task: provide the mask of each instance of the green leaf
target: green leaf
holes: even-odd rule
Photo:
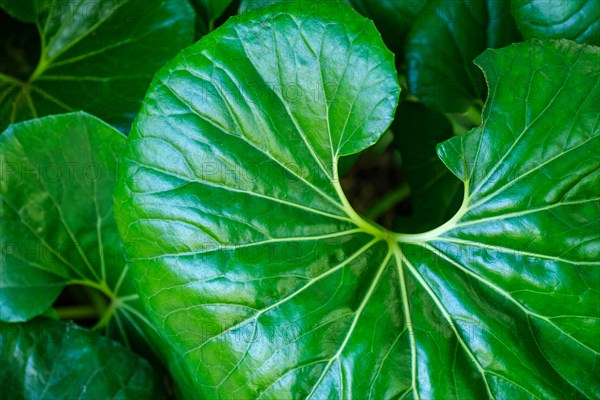
[[[317,246],[332,258],[356,251],[354,241],[343,242],[339,248],[322,247],[318,238],[334,240],[348,231],[358,233],[359,248],[370,240],[367,234],[359,234],[351,218],[345,217],[350,205],[340,203],[341,188],[337,179],[337,158],[357,152],[376,142],[391,122],[399,91],[391,53],[385,49],[372,23],[341,4],[335,13],[321,13],[320,5],[302,2],[291,5],[269,7],[267,13],[248,13],[231,20],[168,63],[151,84],[150,94],[133,130],[123,172],[123,185],[116,191],[116,212],[128,246],[138,250],[130,260],[140,281],[140,296],[153,299],[148,310],[173,351],[180,356],[209,335],[252,311],[253,306],[234,307],[233,313],[226,310],[236,299],[221,302],[212,295],[217,304],[204,306],[193,286],[201,283],[198,276],[217,277],[237,256],[225,249],[223,254],[209,250],[219,243],[258,243],[247,250],[259,250],[257,262],[264,268],[235,278],[241,290],[245,281],[263,283],[266,297],[256,300],[266,304],[299,285],[312,273],[320,274],[329,266],[315,262],[312,271],[304,271],[304,260],[299,264],[268,260],[261,251],[275,244],[274,251],[295,251],[296,236],[304,250]],[[230,364],[232,352],[223,347],[223,353],[202,353],[211,357],[198,364],[201,353],[192,351],[181,359],[198,392],[202,386],[209,398],[216,394],[210,386],[229,372],[215,361]],[[235,256],[201,270],[193,267],[203,256],[210,263],[230,254]],[[250,205],[255,221],[236,214]],[[263,272],[277,276],[281,270],[283,281],[259,278]],[[164,267],[163,261],[180,270],[186,276],[177,276]],[[181,307],[186,302],[189,312],[174,312],[158,323],[166,314]],[[228,314],[215,319],[205,318],[221,309]],[[231,382],[217,390],[230,395]],[[175,207],[164,199],[171,198],[182,207]],[[299,268],[287,278],[286,268]],[[273,377],[281,373],[283,365],[272,371]],[[209,249],[206,255],[195,254],[199,249]],[[238,296],[228,288],[222,295]],[[249,396],[245,392],[235,392],[240,399]],[[152,259],[168,252],[172,257]],[[210,143],[222,143],[221,150]]]
[[[474,58],[488,48],[495,48],[507,45],[519,39],[518,32],[509,10],[507,0],[472,1],[468,0],[431,1],[421,13],[413,25],[406,41],[406,55],[408,83],[411,91],[424,103],[443,112],[464,112],[473,104],[480,103],[485,97],[486,86],[483,76],[473,63]]]
[[[118,161],[125,144],[125,136],[107,124],[85,113],[81,112],[40,118],[12,125],[0,136],[0,288],[0,320],[12,322],[29,320],[39,315],[54,316],[56,312],[49,309],[66,286],[75,285],[85,288],[96,305],[102,308],[96,311],[100,319],[96,327],[150,358],[158,356],[172,365],[175,371],[179,368],[176,359],[167,349],[155,346],[158,341],[155,328],[149,322],[138,298],[125,261],[125,252],[137,253],[134,247],[125,248],[117,230],[113,210],[113,193],[118,172]],[[77,304],[56,310],[61,318],[73,318],[89,305]],[[183,374],[179,374],[177,381],[179,385],[178,390],[186,391],[188,385]]]
[[[12,125],[0,136],[0,225],[2,233],[0,244],[2,265],[0,277],[1,320],[11,322],[28,320],[45,312],[67,285],[81,285],[103,293],[111,301],[105,314],[106,322],[115,323],[122,329],[122,323],[135,325],[140,323],[137,296],[127,276],[123,245],[118,233],[113,213],[113,193],[117,172],[117,161],[125,144],[125,137],[113,128],[84,112],[63,115],[46,117]],[[117,312],[116,320],[109,319]]]
[[[273,4],[284,3],[290,3],[295,0],[240,0],[240,4],[238,10],[240,14],[247,13],[247,12],[260,10],[268,7]]]
[[[430,281],[423,286],[440,308],[439,317],[453,316],[454,330],[468,343],[478,371],[485,371],[484,381],[493,393],[509,393],[513,398],[529,396],[541,398],[598,398],[600,394],[600,323],[600,242],[598,232],[600,220],[600,154],[596,151],[600,143],[600,127],[596,100],[600,94],[600,49],[565,41],[531,41],[499,51],[488,51],[476,60],[488,79],[490,91],[482,128],[442,144],[437,153],[455,174],[464,180],[468,196],[454,220],[439,230],[418,237],[414,245],[404,247],[407,254],[414,250],[431,252],[425,261],[414,255],[411,268]],[[462,304],[449,305],[460,298]]]
[[[38,319],[30,322],[16,324],[0,323],[0,349],[2,364],[0,371],[0,384],[4,398],[43,399],[51,398],[78,399],[160,399],[164,397],[158,378],[147,361],[116,343],[95,333],[72,323]]]
[[[563,38],[600,46],[600,2],[595,0],[511,0],[511,10],[521,32],[525,38],[537,38],[541,39],[550,38],[558,39]]]
[[[444,115],[419,103],[404,101],[398,107],[393,125],[394,137],[394,146],[400,153],[402,157],[402,169],[411,189],[411,201],[413,214],[408,218],[402,218],[395,222],[395,228],[400,231],[414,233],[433,229],[451,218],[459,208],[463,197],[461,181],[448,170],[436,154],[436,145],[454,136],[451,123]]]
[[[344,7],[324,17],[316,5],[303,2],[236,18],[179,55],[157,74],[130,136],[116,193],[116,213],[123,238],[139,251],[130,259],[141,297],[168,347],[179,356],[198,397],[275,398],[475,398],[564,398],[600,395],[598,384],[598,233],[599,127],[594,96],[598,94],[598,50],[564,42],[533,42],[487,53],[479,60],[490,78],[490,96],[482,129],[441,147],[444,162],[465,181],[465,201],[456,217],[434,231],[417,235],[393,233],[360,218],[349,205],[337,180],[336,165],[339,156],[359,151],[374,143],[391,121],[399,90],[392,58],[370,23]],[[524,80],[544,88],[519,99],[513,98],[515,84]],[[319,97],[313,86],[333,82],[335,90]]]
[[[149,83],[157,69],[182,48],[192,43],[193,35],[193,11],[186,0],[164,0],[149,2],[134,0],[64,0],[48,1],[24,0],[20,1],[0,0],[0,7],[18,19],[34,24],[40,33],[42,46],[40,59],[36,69],[28,79],[21,80],[0,71],[0,131],[10,123],[68,111],[85,110],[126,131],[134,117]]]

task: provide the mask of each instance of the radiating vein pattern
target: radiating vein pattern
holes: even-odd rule
[[[598,50],[583,46],[569,47],[566,42],[541,43],[534,41],[528,51],[515,51],[509,56],[502,56],[502,51],[485,53],[477,61],[486,73],[490,89],[482,130],[443,144],[440,153],[444,161],[471,189],[455,223],[439,236],[427,237],[429,243],[403,246],[428,292],[438,298],[443,315],[450,316],[486,376],[492,375],[503,379],[488,380],[493,393],[524,391],[535,397],[556,397],[560,392],[576,397],[594,397],[600,394],[598,361],[600,357],[600,196],[600,121],[597,102],[600,98]],[[505,93],[524,81],[528,84],[522,107],[511,107],[515,99]],[[526,64],[527,75],[520,76],[509,65]],[[576,366],[562,356],[566,350],[578,362]],[[463,159],[461,164],[452,156],[459,147]],[[512,109],[497,118],[495,111]],[[553,89],[546,92],[539,89],[542,85]],[[471,306],[466,299],[478,299]],[[573,89],[584,86],[586,91]]]
[[[209,398],[271,399],[292,398],[328,399],[555,398],[597,397],[599,318],[598,156],[597,50],[561,42],[532,42],[486,53],[477,60],[488,80],[490,94],[481,128],[443,144],[439,151],[444,164],[465,183],[465,200],[457,215],[439,228],[422,234],[395,234],[362,219],[351,209],[337,180],[337,157],[357,152],[374,143],[388,127],[396,106],[398,87],[392,58],[371,24],[340,4],[334,13],[324,13],[318,4],[302,2],[236,17],[167,64],[156,76],[130,136],[116,196],[116,211],[124,240],[136,252],[128,259],[151,321],[193,379],[197,395]],[[567,350],[577,358],[577,366],[560,354]],[[569,114],[556,116],[556,109],[566,109]],[[528,81],[527,91],[514,87]],[[548,70],[550,62],[562,67]]]
[[[74,113],[58,116],[49,116],[12,125],[0,137],[0,273],[0,320],[11,322],[27,321],[40,315],[49,309],[66,286],[79,285],[108,296],[114,305],[119,339],[128,345],[132,327],[144,336],[152,328],[139,311],[140,305],[125,264],[124,247],[119,235],[113,213],[113,193],[116,177],[118,156],[124,148],[125,136],[96,118],[84,113]],[[109,312],[105,327],[113,327]]]

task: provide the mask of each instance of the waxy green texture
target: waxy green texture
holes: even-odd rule
[[[87,399],[91,400],[106,399],[163,399],[164,395],[160,383],[160,378],[156,375],[147,361],[115,342],[67,321],[54,321],[42,318],[25,323],[11,324],[0,322],[0,383],[3,399]]]
[[[440,158],[464,184],[464,200],[457,214],[439,228],[420,234],[396,234],[363,219],[353,211],[340,186],[337,174],[337,158],[360,151],[374,143],[391,123],[399,92],[392,58],[371,23],[344,7],[324,18],[316,5],[300,4],[237,17],[175,58],[157,74],[129,139],[114,206],[122,236],[138,253],[129,259],[144,304],[166,343],[180,358],[199,396],[210,398],[448,398],[596,398],[600,395],[598,362],[600,265],[598,236],[600,144],[598,110],[600,50],[564,41],[532,41],[486,52],[476,60],[488,78],[489,94],[480,128],[439,145]]]
[[[417,17],[432,0],[412,0],[408,1],[388,0],[315,0],[319,5],[321,13],[335,12],[338,7],[340,2],[351,5],[364,16],[373,20],[384,41],[389,49],[401,59],[405,40],[411,26]],[[274,5],[278,3],[284,3],[291,4],[296,0],[241,0],[239,10],[242,13],[263,9]]]
[[[0,7],[19,20],[35,24],[40,35],[41,51],[39,64],[30,77],[24,81],[0,72],[0,130],[6,129],[7,124],[47,115],[80,110],[85,110],[127,132],[149,84],[157,69],[182,48],[192,43],[193,33],[194,11],[186,0],[159,0],[150,2],[137,0],[62,0],[48,1],[26,0],[0,0]]]
[[[511,9],[518,26],[521,32],[525,38],[554,39],[562,38],[595,45],[600,45],[600,2],[596,0],[511,0]]]
[[[45,117],[12,125],[0,136],[0,205],[0,242],[2,267],[0,277],[0,320],[11,322],[26,321],[43,313],[51,306],[65,287],[71,285],[85,286],[110,300],[101,321],[115,329],[115,334],[127,342],[127,327],[145,325],[131,280],[127,279],[128,269],[125,262],[125,250],[116,227],[112,195],[115,185],[119,158],[125,145],[125,136],[107,124],[84,112]]]

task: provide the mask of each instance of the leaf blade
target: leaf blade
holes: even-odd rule
[[[164,398],[163,390],[158,383],[158,379],[148,362],[112,341],[71,323],[38,319],[27,323],[9,324],[0,322],[0,344],[4,361],[0,376],[0,380],[7,396],[21,398],[67,397],[89,399],[97,398],[132,397],[143,399]]]
[[[181,0],[155,2],[151,5],[143,5],[145,13],[139,13],[140,2],[136,0],[100,1],[79,0],[75,2],[56,1],[49,3],[41,3],[30,0],[18,3],[3,0],[0,6],[17,18],[35,24],[40,34],[42,46],[39,64],[28,79],[19,82],[17,91],[10,92],[2,101],[0,109],[13,108],[9,119],[4,119],[0,129],[4,130],[8,124],[45,115],[83,110],[98,116],[127,132],[148,84],[156,70],[180,49],[193,42],[193,11],[187,1]]]
[[[286,98],[273,82],[286,82],[280,76],[297,78],[324,40],[296,29],[305,25],[320,33],[336,31],[314,29],[314,25],[343,23],[357,38],[360,24],[345,20],[353,15],[342,8],[334,16],[314,17],[317,5],[295,8],[280,6],[229,22],[159,72],[128,142],[126,164],[115,195],[121,232],[125,240],[141,251],[131,261],[142,298],[163,338],[179,356],[197,394],[215,398],[233,393],[240,398],[321,397],[357,398],[407,396],[417,398],[443,395],[498,397],[507,393],[519,397],[595,397],[594,353],[561,335],[564,345],[571,343],[589,374],[577,379],[578,369],[548,346],[557,331],[524,311],[532,300],[522,293],[516,302],[506,296],[516,284],[526,288],[535,273],[553,264],[542,259],[525,271],[533,252],[522,252],[526,229],[515,239],[495,227],[479,238],[469,232],[471,222],[486,223],[477,201],[496,207],[507,218],[530,218],[522,213],[523,201],[510,208],[500,202],[530,196],[526,191],[485,199],[503,180],[490,181],[485,178],[516,138],[515,133],[501,128],[504,103],[511,102],[516,119],[527,114],[528,103],[514,100],[508,80],[490,81],[490,95],[483,127],[440,146],[441,159],[465,184],[465,202],[455,217],[433,231],[417,234],[395,234],[363,220],[349,206],[334,175],[337,149],[360,150],[372,141],[365,135],[354,136],[345,127],[345,120],[362,119],[376,139],[387,126],[380,121],[369,126],[369,114],[354,110],[350,94],[335,113],[323,103],[311,104],[304,98]],[[541,65],[563,57],[582,81],[595,78],[588,70],[599,55],[594,50],[564,42],[531,42],[495,52],[498,67],[507,74],[512,59],[519,66],[511,80],[528,79],[537,72],[521,59],[536,56]],[[588,269],[585,278],[566,268],[564,276],[572,281],[559,288],[557,296],[579,295],[585,304],[578,310],[575,298],[563,303],[566,310],[586,318],[587,329],[575,332],[573,320],[555,321],[542,311],[535,311],[582,343],[600,336],[592,324],[595,311],[592,294],[599,288],[596,269]],[[394,89],[393,62],[388,60],[387,83],[368,87],[372,104],[387,100]],[[589,238],[592,248],[598,244],[590,223],[579,227],[569,220],[571,239]],[[571,140],[581,140],[595,115],[586,105]],[[586,215],[590,222],[598,220],[598,209],[573,203],[571,213]],[[274,164],[282,172],[290,159],[299,166],[297,174],[264,176]],[[528,224],[558,238],[566,231],[545,221]],[[343,77],[346,57],[337,57],[338,63],[317,72]],[[263,97],[240,88],[240,78],[263,85]],[[563,140],[571,126],[560,117],[551,137]],[[377,41],[362,56],[372,61],[384,47]],[[553,289],[552,270],[536,282],[549,291]],[[588,96],[570,85],[560,98]],[[594,264],[592,250],[573,261]],[[592,173],[589,184],[577,190],[592,192],[597,174]],[[561,167],[551,172],[558,183],[566,180]],[[295,203],[303,207],[273,206],[273,200]],[[308,81],[327,82],[322,76],[308,73]],[[249,54],[265,64],[258,66],[243,57]],[[570,53],[579,53],[585,62],[573,62]],[[288,127],[292,133],[285,142],[280,132]],[[486,139],[485,153],[478,156],[479,143]],[[272,37],[287,33],[277,47]],[[303,47],[293,57],[290,43]],[[555,94],[550,85],[541,102]],[[355,73],[347,84],[361,84]],[[307,113],[318,121],[311,128]],[[582,292],[587,279],[592,291]],[[386,107],[390,119],[396,106]],[[302,93],[312,93],[301,81]],[[581,145],[589,153],[592,141]],[[474,159],[484,167],[473,170]],[[320,210],[305,215],[306,207]],[[252,178],[241,184],[243,174]],[[498,246],[503,237],[508,247]],[[432,338],[444,337],[439,345]],[[246,40],[241,50],[238,38]],[[337,54],[348,55],[343,47]]]

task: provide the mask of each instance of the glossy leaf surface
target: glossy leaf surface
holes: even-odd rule
[[[529,42],[496,51],[487,51],[475,61],[486,74],[490,92],[484,112],[482,127],[439,146],[438,153],[449,169],[465,182],[466,198],[458,214],[448,224],[426,234],[403,238],[415,244],[404,244],[405,263],[419,282],[416,297],[432,299],[437,311],[415,333],[415,344],[431,347],[429,329],[442,320],[449,323],[445,331],[449,346],[466,356],[474,372],[482,378],[468,388],[474,392],[482,389],[496,397],[519,398],[596,398],[600,393],[598,360],[600,347],[600,244],[598,226],[600,222],[600,154],[596,151],[600,143],[600,127],[596,99],[600,94],[598,61],[600,54],[597,48],[576,45],[570,41]],[[438,387],[424,385],[423,397],[439,397],[444,384],[455,386],[455,378],[439,382]]]
[[[524,37],[541,39],[550,38],[564,38],[600,46],[600,2],[595,0],[511,0],[512,12],[519,28]]]
[[[9,399],[87,399],[91,400],[106,399],[160,399],[164,397],[159,384],[159,379],[146,361],[117,343],[72,323],[39,319],[26,323],[11,324],[0,322],[0,383],[3,397]]]
[[[245,13],[251,11],[257,11],[278,4],[292,4],[298,0],[240,0],[239,11],[240,14]],[[314,0],[319,3],[320,13],[327,12],[332,9],[328,7],[329,5],[336,6],[341,2],[346,4],[350,4],[350,0]]]
[[[352,6],[364,16],[373,20],[378,30],[381,34],[387,46],[396,54],[398,58],[402,58],[403,46],[410,27],[419,14],[431,0],[414,0],[408,1],[386,0],[314,0],[320,2],[321,13],[326,13],[335,12],[339,2],[343,2]],[[241,0],[239,11],[242,13],[263,9],[278,3],[291,3],[296,0]]]
[[[124,247],[119,236],[114,218],[112,197],[117,173],[117,161],[125,144],[125,136],[101,121],[83,112],[51,116],[12,125],[0,136],[0,202],[0,244],[2,264],[0,278],[0,316],[2,321],[26,321],[45,312],[53,303],[66,285],[82,285],[98,291],[113,300],[107,316],[116,333],[126,340],[124,330],[128,326],[138,327],[145,318],[139,313],[137,297],[130,280],[126,279],[128,271],[125,262]]]
[[[593,96],[598,94],[598,51],[565,42],[533,42],[487,53],[478,60],[490,78],[490,96],[482,129],[444,144],[439,150],[444,162],[464,182],[466,197],[458,214],[444,226],[424,234],[395,234],[361,219],[350,207],[337,180],[336,164],[339,156],[362,150],[377,140],[391,121],[399,93],[392,58],[370,23],[344,7],[325,19],[313,5],[294,8],[283,7],[234,19],[178,56],[157,74],[128,142],[121,178],[116,193],[116,213],[124,240],[139,251],[130,259],[140,295],[166,343],[179,355],[198,395],[208,398],[424,398],[558,398],[598,396],[598,219],[598,119]],[[545,88],[514,101],[515,84],[523,80]],[[313,83],[333,83],[333,92],[311,90]]]
[[[29,79],[21,80],[0,72],[0,130],[4,130],[8,124],[41,116],[72,111],[85,110],[126,131],[135,115],[150,81],[157,69],[182,48],[192,43],[194,13],[186,0],[164,0],[148,2],[136,0],[65,0],[47,1],[25,0],[16,1],[2,0],[0,6],[16,18],[36,25],[41,37],[42,46],[39,64]]]
[[[519,40],[518,32],[509,10],[509,3],[504,0],[473,1],[469,0],[431,1],[420,14],[412,26],[406,41],[406,52],[407,74],[410,90],[424,103],[443,112],[464,112],[471,104],[480,102],[485,99],[486,89],[484,78],[480,71],[473,63],[474,58],[488,48],[501,47]]]

